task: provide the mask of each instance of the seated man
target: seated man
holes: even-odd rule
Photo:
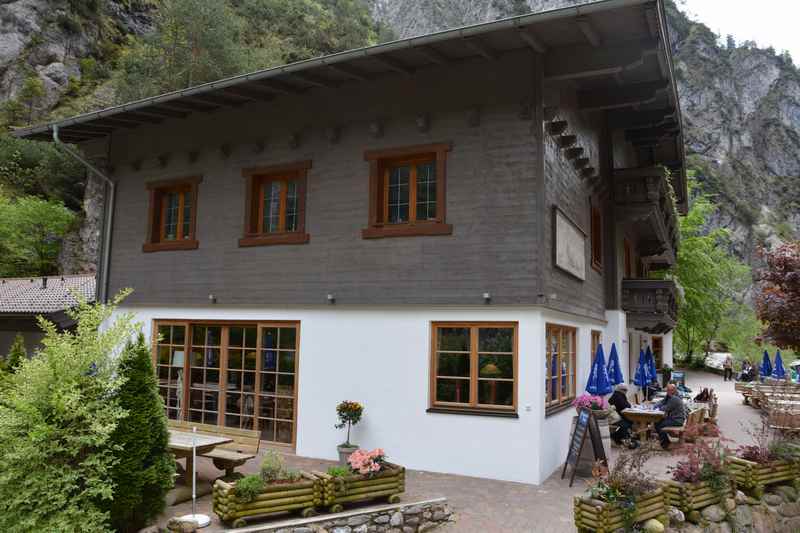
[[[624,383],[616,386],[615,391],[609,399],[609,404],[613,406],[620,417],[620,421],[616,430],[612,433],[611,437],[618,445],[630,438],[630,431],[633,424],[622,412],[623,410],[631,407],[626,395],[627,387]]]
[[[656,405],[656,408],[664,411],[665,415],[663,420],[655,424],[655,428],[658,434],[661,445],[664,450],[669,449],[670,441],[668,435],[663,429],[667,427],[680,427],[684,425],[686,418],[686,411],[682,400],[679,395],[675,384],[671,383],[667,385],[666,396],[661,402]]]

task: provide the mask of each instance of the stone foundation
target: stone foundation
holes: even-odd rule
[[[333,515],[323,515],[313,518],[292,520],[269,524],[254,523],[245,529],[248,533],[264,532],[275,533],[420,533],[432,530],[443,524],[453,520],[453,516],[444,497],[415,503],[390,505],[347,511]]]
[[[728,510],[727,517],[723,505],[713,505],[686,515],[677,509],[668,506],[670,525],[666,528],[660,525],[645,523],[643,530],[653,533],[796,533],[800,530],[800,496],[792,486],[775,486],[771,488],[761,501],[737,492],[735,499],[728,499],[725,504]]]

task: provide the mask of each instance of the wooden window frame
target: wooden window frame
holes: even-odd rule
[[[590,217],[591,265],[594,270],[600,273],[604,272],[603,271],[603,219],[602,206],[597,198],[590,198]]]
[[[570,407],[576,396],[577,356],[578,351],[577,340],[577,328],[575,327],[551,323],[547,323],[545,327],[545,361],[547,364],[545,375],[545,413],[547,417]],[[550,387],[553,377],[551,374],[551,367],[549,359],[550,343],[551,334],[555,329],[559,332],[557,368],[560,370],[557,378],[559,386],[557,388],[558,392],[557,399],[553,401],[550,400]],[[561,391],[561,373],[560,373],[562,358],[564,354],[561,345],[562,333],[572,334],[572,353],[567,355],[571,356],[570,366],[570,370],[567,375],[568,384],[570,385],[568,395],[563,395]]]
[[[598,345],[602,344],[602,331],[598,330],[591,330],[591,355],[590,359],[593,365],[595,358],[596,353]]]
[[[244,247],[289,244],[307,244],[310,240],[310,236],[306,231],[305,220],[306,210],[307,178],[308,170],[312,168],[312,161],[305,160],[283,164],[242,169],[242,175],[246,180],[244,227],[243,236],[238,241],[239,247]],[[264,232],[262,227],[263,221],[263,184],[272,181],[281,181],[285,183],[292,181],[297,182],[297,229],[293,231]],[[280,224],[283,229],[285,222],[286,187],[282,187],[281,196]]]
[[[435,143],[431,144],[375,150],[369,150],[364,153],[364,158],[369,164],[369,210],[368,227],[361,230],[363,239],[372,239],[394,237],[452,235],[452,226],[446,223],[446,164],[447,154],[451,149],[451,143]],[[385,214],[388,192],[386,181],[389,167],[396,164],[417,162],[434,161],[436,168],[436,217],[431,220],[415,221],[416,205],[416,186],[409,181],[409,222],[392,224],[387,221]]]
[[[632,255],[632,246],[630,241],[626,237],[623,240],[623,279],[631,279],[633,274],[632,263],[633,258]]]
[[[191,379],[192,326],[218,326],[223,328],[220,344],[220,368],[218,406],[218,426],[224,427],[225,408],[227,388],[228,357],[229,341],[226,327],[257,327],[257,353],[256,380],[254,388],[254,394],[256,398],[253,417],[257,428],[260,418],[260,403],[258,399],[261,389],[261,356],[262,346],[261,331],[265,328],[295,328],[294,392],[293,403],[292,438],[291,444],[272,441],[263,441],[272,446],[294,449],[296,445],[299,401],[301,322],[290,320],[275,321],[261,320],[220,320],[152,319],[151,334],[151,349],[153,365],[158,379],[158,330],[160,326],[181,326],[185,327],[184,340],[184,377],[182,396],[181,420],[188,420]],[[276,390],[275,398],[279,397]]]
[[[149,196],[149,205],[147,218],[148,222],[145,242],[142,247],[143,252],[152,252],[178,250],[191,250],[199,248],[199,243],[196,237],[196,226],[198,203],[198,186],[202,181],[201,175],[181,178],[155,181],[145,183]],[[174,240],[164,241],[164,215],[165,205],[163,201],[163,194],[169,192],[188,192],[192,200],[189,234],[189,239],[183,238],[183,225],[182,206],[178,224],[178,238]]]
[[[518,369],[518,353],[519,333],[518,322],[439,322],[431,322],[431,332],[429,380],[429,408],[426,412],[452,414],[473,414],[517,418],[519,383],[520,379]],[[474,333],[481,328],[513,328],[513,335],[512,362],[514,375],[513,382],[512,405],[508,406],[478,404],[478,335]],[[438,328],[470,328],[470,400],[469,404],[436,401],[436,383],[438,370],[437,365],[437,332]]]

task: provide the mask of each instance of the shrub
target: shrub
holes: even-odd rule
[[[141,332],[136,342],[128,344],[119,364],[119,374],[125,380],[117,396],[120,407],[127,411],[127,416],[120,421],[110,440],[118,447],[116,454],[118,461],[112,471],[112,478],[115,485],[113,499],[108,506],[112,526],[119,532],[134,532],[143,528],[153,519],[164,510],[166,493],[172,488],[175,469],[174,458],[168,447],[168,431],[163,402],[158,392],[150,351]]]
[[[280,479],[281,473],[283,470],[283,460],[277,452],[273,451],[268,451],[264,456],[261,465],[261,477],[266,482],[271,482]]]
[[[17,333],[11,346],[8,354],[6,357],[6,366],[8,370],[13,373],[18,369],[22,362],[28,359],[28,355],[26,350],[24,337],[22,333]]]
[[[263,491],[265,483],[261,476],[255,474],[251,474],[243,477],[236,482],[234,489],[235,494],[238,499],[244,502],[251,502]]]
[[[329,475],[336,478],[349,476],[353,472],[351,472],[350,468],[342,466],[332,466],[328,468],[327,473]]]
[[[355,425],[360,421],[363,414],[363,405],[357,402],[351,401],[343,401],[337,405],[337,416],[340,422],[334,426],[338,429],[341,429],[347,426],[347,436],[344,445],[350,446],[349,436],[350,437],[351,426]]]
[[[134,331],[131,314],[123,314],[111,319],[114,306],[128,293],[122,292],[110,306],[81,304],[69,315],[77,320],[76,332],[58,332],[55,325],[43,319],[38,323],[46,333],[37,356],[21,365],[16,374],[10,374],[8,387],[0,395],[0,453],[4,464],[0,472],[0,499],[3,503],[0,515],[0,531],[7,533],[38,531],[79,531],[86,533],[108,531],[108,514],[101,503],[113,496],[112,470],[117,460],[111,437],[125,413],[115,398],[122,381],[117,372],[117,355]]]

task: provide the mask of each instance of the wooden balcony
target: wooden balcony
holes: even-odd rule
[[[615,210],[617,221],[631,227],[639,236],[639,251],[642,256],[658,258],[658,262],[667,265],[675,264],[678,245],[678,220],[673,198],[668,185],[666,171],[661,167],[649,167],[630,169],[617,169],[614,173],[614,192]]]
[[[677,309],[676,286],[673,280],[626,279],[622,280],[622,308],[627,314],[627,327],[653,334],[664,334],[674,329],[677,321]]]

